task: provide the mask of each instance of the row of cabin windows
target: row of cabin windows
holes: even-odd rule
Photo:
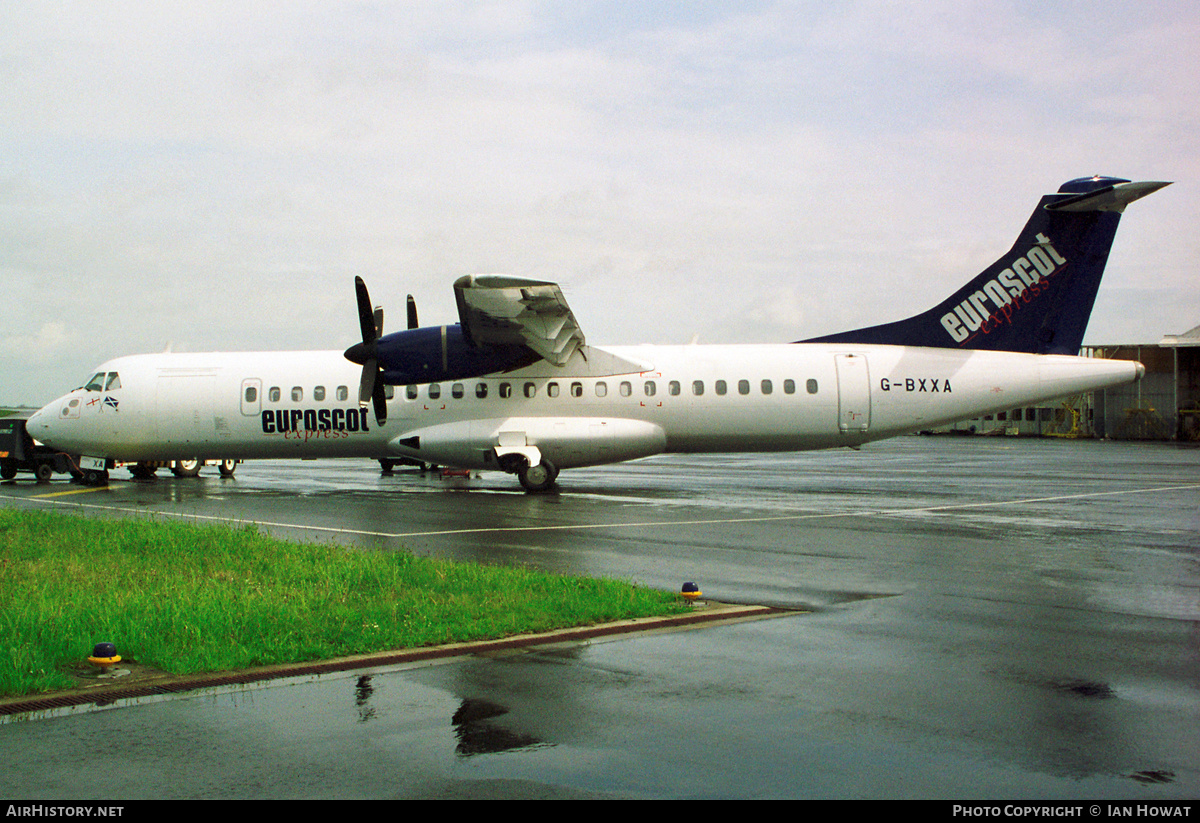
[[[513,396],[514,385],[503,381],[497,388],[497,395],[504,400]],[[583,382],[576,381],[569,384],[567,391],[571,397],[578,398],[584,396]],[[658,390],[657,381],[650,380],[643,383],[642,390],[646,398],[655,396]],[[453,383],[450,389],[450,397],[461,400],[467,392],[463,383]],[[631,381],[622,381],[618,385],[619,396],[630,397],[635,392]],[[537,384],[531,381],[522,384],[521,391],[527,399],[537,395]],[[488,397],[489,383],[479,381],[474,388],[475,397],[482,399]],[[744,379],[737,381],[736,390],[740,395],[750,395],[752,382]],[[725,380],[716,380],[713,385],[714,393],[721,396],[728,394],[729,386]],[[437,383],[430,383],[427,390],[429,399],[441,399],[442,387]],[[682,395],[682,384],[678,381],[668,381],[667,394],[674,396]],[[272,387],[268,389],[268,402],[279,403],[282,397],[281,387]],[[766,379],[759,382],[759,390],[764,396],[774,393],[773,381]],[[697,380],[691,383],[691,393],[696,396],[705,395],[705,381]],[[552,398],[560,396],[560,384],[550,381],[546,386],[546,395]],[[299,386],[290,389],[291,402],[303,402],[305,390]],[[326,400],[326,387],[317,385],[312,392],[312,399],[318,402]],[[609,385],[604,381],[597,381],[594,390],[597,397],[607,397]],[[338,386],[335,391],[336,401],[346,401],[349,397],[348,386]],[[796,382],[786,378],[782,384],[784,394],[791,395],[796,393]],[[245,390],[245,400],[250,403],[257,402],[257,388],[249,385]],[[807,379],[805,387],[808,394],[816,394],[818,390],[817,379]],[[418,398],[418,386],[409,384],[406,389],[406,397],[411,400]],[[394,387],[386,386],[385,391],[388,400],[394,396]]]
[[[497,388],[497,395],[503,399],[511,398],[517,389],[511,382],[501,382]],[[530,381],[518,387],[525,398],[534,398],[537,394],[537,383]],[[572,398],[582,397],[584,393],[583,382],[576,381],[568,384],[567,391]],[[642,383],[642,391],[645,397],[654,397],[658,390],[657,381],[649,380]],[[621,397],[631,397],[634,393],[633,382],[621,381],[617,388]],[[450,396],[455,399],[462,399],[467,392],[463,383],[453,383],[450,388]],[[476,398],[485,399],[489,392],[489,383],[479,382],[473,387]],[[547,396],[553,398],[559,397],[562,390],[558,382],[548,382],[545,387]],[[706,388],[705,381],[698,380],[691,382],[691,393],[696,396],[704,396]],[[440,399],[442,395],[442,385],[432,382],[427,389],[429,399]],[[772,395],[775,389],[773,381],[766,379],[759,382],[759,391],[764,395]],[[609,388],[606,381],[596,381],[594,388],[596,397],[607,397]],[[683,387],[679,381],[668,381],[667,393],[672,396],[682,395]],[[739,380],[736,385],[737,393],[748,396],[751,392],[751,380]],[[729,393],[729,384],[723,380],[716,380],[713,385],[715,393],[722,396]],[[782,382],[783,393],[789,395],[796,394],[796,382],[790,378]],[[412,401],[419,397],[419,386],[409,384],[406,388],[406,397]],[[808,394],[816,394],[818,390],[818,381],[809,378],[804,386]]]
[[[258,398],[257,388],[253,386],[247,386],[244,392],[245,402],[254,403]],[[273,403],[280,402],[282,395],[281,387],[270,387],[268,391],[268,400]],[[312,399],[317,402],[326,400],[326,388],[322,386],[315,386],[312,392]],[[301,402],[304,398],[304,388],[296,386],[291,388],[290,397],[293,402]],[[349,398],[348,386],[338,386],[335,391],[335,397],[337,401],[344,401]]]

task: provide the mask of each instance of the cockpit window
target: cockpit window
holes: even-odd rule
[[[85,390],[90,391],[102,391],[104,387],[104,383],[105,373],[97,373],[91,378],[85,386]]]
[[[113,372],[108,374],[107,381],[105,387],[105,391],[109,391],[121,388],[121,384],[118,372]]]

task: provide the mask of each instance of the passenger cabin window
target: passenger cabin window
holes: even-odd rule
[[[338,386],[336,392],[336,399],[339,401],[344,401],[348,399],[348,387],[343,385],[344,386]]]
[[[291,391],[291,398],[293,402],[301,402],[303,399],[303,389],[300,387],[293,387]]]
[[[575,398],[581,397],[583,393],[582,382],[573,382],[570,387],[570,395]]]
[[[431,399],[439,399],[441,394],[441,388],[439,383],[431,383],[428,387],[428,397]]]
[[[313,391],[313,397],[314,401],[324,401],[326,396],[326,390],[324,386],[316,386]]]
[[[392,400],[395,396],[395,387],[391,385],[385,385],[384,390],[384,395],[386,400]]]
[[[245,390],[245,403],[253,403],[257,401],[257,388],[253,386],[247,386]]]
[[[509,399],[512,395],[512,387],[511,383],[504,382],[499,384],[499,396],[504,399]]]
[[[694,395],[699,396],[704,395],[704,384],[702,380],[697,380],[692,382],[692,391]]]
[[[767,395],[772,394],[773,390],[773,386],[772,381],[768,379],[761,380],[761,388],[762,394]]]
[[[552,398],[555,398],[559,396],[559,386],[557,382],[551,382],[547,384],[547,395]]]
[[[595,388],[595,392],[597,397],[605,397],[607,394],[607,386],[606,382],[602,381],[597,381]]]
[[[451,394],[454,399],[463,399],[465,391],[463,383],[453,383],[451,390]]]
[[[622,381],[619,386],[620,395],[623,397],[630,397],[632,394],[632,386],[630,382],[626,381]]]
[[[818,391],[818,383],[816,379],[809,378],[806,383],[806,389],[809,394],[816,394]]]
[[[533,398],[536,394],[536,384],[532,382],[526,382],[523,387],[524,396],[527,398]]]
[[[790,395],[795,393],[795,381],[791,379],[785,379],[783,385],[785,394],[789,394]]]
[[[669,381],[668,387],[668,391],[671,396],[676,396],[680,395],[681,391],[681,385],[679,381],[674,381]]]
[[[488,384],[480,381],[476,386],[475,391],[476,397],[480,399],[486,399],[488,392]]]
[[[744,395],[748,395],[750,391],[750,385],[748,380],[743,379],[738,381],[738,388],[739,394]]]
[[[644,392],[646,396],[650,397],[656,395],[656,383],[653,381],[646,381],[644,385]]]
[[[281,391],[280,387],[271,387],[269,390],[269,398],[270,402],[276,403],[280,401],[281,397]]]
[[[418,395],[418,387],[415,385],[407,385],[406,388],[406,398],[409,400],[413,400],[417,399]]]
[[[726,381],[722,380],[715,381],[714,389],[716,394],[722,396],[727,394],[727,385]]]

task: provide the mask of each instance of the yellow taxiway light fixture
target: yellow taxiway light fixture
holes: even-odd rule
[[[103,642],[95,645],[93,649],[92,655],[88,657],[88,662],[100,669],[102,671],[106,671],[121,660],[120,656],[116,654],[115,644],[108,642]]]

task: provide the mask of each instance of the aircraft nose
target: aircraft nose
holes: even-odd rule
[[[57,441],[65,435],[62,419],[68,413],[68,405],[71,401],[70,394],[55,400],[40,409],[30,416],[26,423],[26,430],[33,438],[45,444],[61,448]]]
[[[56,418],[56,411],[61,402],[56,401],[36,411],[26,422],[26,430],[37,439],[44,440],[43,435],[51,430],[51,424]]]

